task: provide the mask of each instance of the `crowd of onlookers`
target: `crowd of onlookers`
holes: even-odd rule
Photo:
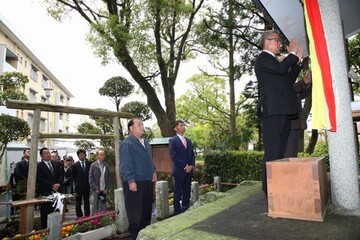
[[[45,147],[39,150],[41,161],[37,163],[36,190],[37,196],[48,196],[55,192],[66,194],[73,194],[75,197],[75,202],[76,216],[79,218],[83,216],[89,216],[98,211],[103,211],[107,209],[106,201],[108,192],[112,182],[112,176],[108,165],[105,161],[105,150],[100,150],[96,152],[96,161],[90,161],[86,158],[88,153],[83,149],[77,150],[78,161],[75,162],[74,157],[65,155],[61,158],[56,150],[52,151]],[[14,201],[26,199],[26,193],[29,167],[30,153],[30,149],[24,149],[22,158],[16,165],[10,181],[12,188],[12,200]],[[47,228],[47,215],[54,211],[53,202],[39,204],[41,220],[41,228]],[[90,212],[90,195],[92,195],[92,208]],[[68,211],[68,209],[63,210]]]

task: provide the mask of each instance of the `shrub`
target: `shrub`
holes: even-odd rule
[[[263,152],[251,151],[253,152],[237,151],[228,151],[226,152],[213,152],[209,153],[204,156],[204,178],[206,183],[213,183],[213,176],[221,176],[222,182],[233,183],[239,183],[245,180],[254,180],[258,181],[261,180],[262,164]]]

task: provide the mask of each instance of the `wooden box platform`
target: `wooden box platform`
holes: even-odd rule
[[[286,158],[266,163],[268,195],[268,216],[276,218],[287,218],[322,222],[324,218],[329,198],[328,183],[325,159],[321,157],[317,158]]]

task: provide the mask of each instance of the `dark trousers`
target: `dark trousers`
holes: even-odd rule
[[[89,201],[90,195],[90,189],[89,191],[77,192],[76,193],[76,215],[78,218],[84,216],[90,216],[90,205]],[[82,203],[82,199],[84,202],[84,215],[81,207]]]
[[[53,203],[53,202],[50,202],[46,203],[40,204],[40,210],[41,224],[41,228],[43,229],[47,228],[47,222],[48,214],[54,212],[54,207],[52,207]]]
[[[286,158],[293,157],[297,157],[297,156],[299,149],[299,141],[300,131],[305,131],[301,129],[291,129],[289,135],[287,142],[285,151],[284,156]]]
[[[189,207],[190,206],[190,202],[191,182],[192,174],[187,174],[179,176],[174,176],[174,193],[173,197],[174,215],[179,214],[186,211]],[[181,203],[180,205],[180,201],[181,199]]]
[[[124,183],[124,197],[126,210],[129,223],[129,234],[131,238],[136,239],[139,232],[151,223],[152,205],[153,194],[152,185],[152,181],[136,181],[137,187],[137,192],[130,191],[129,186],[127,182]]]
[[[263,136],[264,150],[264,155],[262,169],[262,189],[267,195],[267,183],[266,166],[266,162],[275,160],[280,159],[284,157],[285,149],[289,134],[290,130],[290,116],[286,115],[271,115],[273,116],[266,117],[261,119]]]

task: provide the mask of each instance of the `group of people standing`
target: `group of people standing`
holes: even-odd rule
[[[258,57],[255,64],[255,72],[258,80],[260,93],[257,113],[261,120],[264,146],[263,173],[263,191],[267,194],[266,173],[266,162],[287,157],[295,157],[297,153],[297,142],[299,130],[304,127],[301,121],[301,98],[308,92],[311,79],[310,73],[306,74],[304,80],[295,82],[302,68],[303,50],[295,40],[291,40],[288,49],[289,54],[285,57],[278,56],[281,46],[281,40],[278,32],[272,30],[264,32],[261,38],[261,45],[263,50]],[[71,159],[62,166],[59,161],[53,160],[49,149],[43,147],[40,151],[41,160],[38,164],[37,175],[37,193],[45,196],[62,189],[68,194],[73,185],[76,198],[76,217],[90,216],[90,189],[92,193],[93,212],[106,209],[106,199],[112,180],[109,165],[104,161],[106,153],[102,150],[97,152],[97,161],[92,163],[86,159],[86,151],[82,149],[77,150],[78,161],[73,164]],[[149,225],[151,220],[153,197],[153,184],[157,179],[156,171],[149,142],[144,137],[144,126],[141,118],[132,118],[128,123],[129,136],[122,142],[119,149],[121,162],[119,171],[124,181],[123,185],[125,204],[129,225],[129,233],[131,238],[136,239],[139,231]],[[190,197],[191,181],[195,167],[195,155],[191,140],[184,136],[186,126],[184,122],[179,120],[174,123],[173,128],[176,134],[169,141],[170,156],[173,161],[174,194],[173,199],[175,215],[182,213],[190,207]],[[27,180],[27,171],[30,151],[25,150],[23,159],[16,165],[16,172],[21,173],[17,181]],[[40,205],[42,227],[46,229],[47,215],[53,211],[52,203]],[[84,212],[81,206],[84,202]]]
[[[124,180],[124,194],[125,204],[129,225],[129,234],[132,239],[136,239],[139,231],[149,225],[151,221],[152,206],[153,198],[153,182],[157,181],[156,169],[153,162],[151,148],[149,143],[144,137],[144,125],[140,118],[133,118],[128,123],[129,136],[120,144],[120,172]],[[169,147],[170,155],[173,161],[174,193],[173,199],[174,209],[174,214],[179,214],[187,210],[190,205],[190,200],[191,182],[193,171],[195,167],[195,157],[191,140],[184,136],[185,129],[185,125],[183,121],[176,121],[173,127],[176,135],[169,140]]]
[[[267,185],[266,162],[288,157],[296,157],[298,150],[298,142],[300,130],[304,130],[306,124],[303,120],[303,115],[301,103],[301,98],[309,94],[310,90],[311,74],[306,72],[304,80],[296,81],[303,67],[302,63],[303,53],[302,47],[292,38],[287,49],[288,55],[284,57],[278,55],[282,45],[280,36],[278,32],[273,30],[269,30],[264,32],[261,37],[261,46],[263,50],[256,59],[255,66],[255,73],[258,81],[259,91],[258,115],[261,121],[263,137],[264,153],[262,175],[262,189],[267,195]]]
[[[90,190],[92,194],[92,214],[99,210],[106,210],[106,197],[112,183],[112,177],[109,166],[105,161],[105,151],[99,150],[96,154],[96,162],[90,162],[86,157],[86,151],[82,149],[77,150],[78,161],[74,162],[71,156],[60,161],[57,152],[52,152],[45,147],[40,149],[41,160],[37,165],[36,191],[39,195],[46,196],[50,195],[54,192],[69,193],[74,193],[76,214],[77,217],[90,216]],[[134,117],[128,123],[129,136],[120,144],[120,172],[124,182],[123,186],[126,211],[129,222],[129,232],[131,238],[136,239],[139,231],[151,223],[153,196],[153,184],[157,179],[156,169],[152,157],[151,147],[148,140],[144,138],[144,126],[141,119]],[[169,147],[170,155],[173,161],[174,193],[174,215],[187,211],[190,205],[191,180],[195,166],[195,155],[191,140],[184,136],[186,124],[179,120],[174,123],[173,128],[176,135],[169,140]],[[30,155],[30,149],[25,149],[23,159],[17,163],[15,172],[22,176],[17,178],[17,182],[27,181]],[[40,204],[41,225],[43,229],[47,227],[47,215],[54,211],[53,202]]]
[[[80,148],[77,153],[79,160],[73,164],[73,159],[70,155],[61,162],[55,151],[50,152],[48,148],[44,147],[39,150],[41,161],[37,163],[36,192],[42,196],[48,196],[55,192],[69,194],[74,193],[75,197],[75,202],[76,216],[79,218],[83,216],[88,216],[98,211],[106,211],[106,197],[111,186],[112,182],[112,177],[109,166],[105,161],[105,154],[104,150],[99,150],[96,154],[97,159],[94,163],[86,159],[86,151]],[[26,186],[28,175],[30,153],[30,149],[24,150],[22,160],[17,163],[15,169],[14,174],[16,183],[15,190],[15,199],[13,195],[13,201],[25,198],[26,190],[19,198],[20,191],[18,186]],[[47,216],[55,210],[52,202],[40,204],[41,228],[47,228]],[[92,210],[90,213],[90,190],[92,193]]]

